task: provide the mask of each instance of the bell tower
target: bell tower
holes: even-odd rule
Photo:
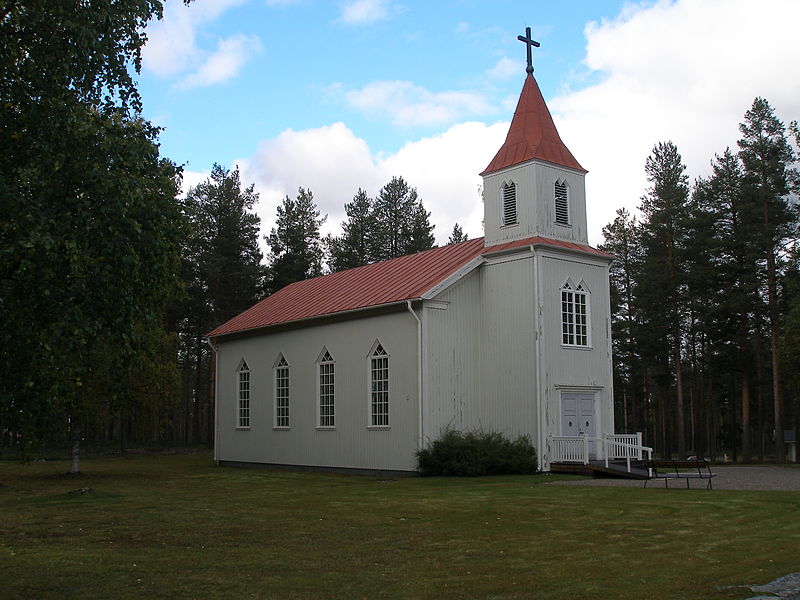
[[[517,38],[527,45],[527,73],[520,97],[504,143],[481,175],[483,179],[485,247],[535,236],[584,244],[588,244],[584,178],[587,171],[579,164],[560,137],[533,74],[532,47],[540,47],[539,43],[532,40],[530,28],[526,28],[526,35]]]

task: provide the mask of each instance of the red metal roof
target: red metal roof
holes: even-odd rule
[[[574,157],[560,138],[544,99],[533,75],[529,74],[526,78],[505,142],[487,167],[481,174],[483,176],[533,159],[537,159],[558,165],[586,172]]]
[[[462,267],[477,257],[523,246],[542,245],[604,256],[610,255],[585,245],[543,238],[538,236],[495,245],[485,248],[483,237],[426,251],[290,284],[210,332],[206,337],[213,337],[329,315],[417,299]]]

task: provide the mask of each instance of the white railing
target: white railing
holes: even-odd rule
[[[622,459],[629,458],[637,460],[642,460],[643,456],[642,435],[641,431],[634,434],[608,434],[604,437],[607,441],[608,455],[609,459]]]
[[[584,436],[550,436],[550,442],[551,462],[562,462],[588,464],[589,458],[589,438]]]
[[[549,436],[550,462],[589,464],[589,459],[603,460],[607,468],[610,460],[626,459],[627,472],[631,472],[631,460],[641,460],[646,456],[649,460],[653,449],[642,445],[642,434],[639,432],[635,434],[607,434],[601,438],[585,436]],[[594,450],[594,458],[590,453],[590,448]]]

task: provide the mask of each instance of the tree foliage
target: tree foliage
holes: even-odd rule
[[[375,235],[376,223],[372,210],[372,201],[363,189],[360,188],[350,203],[345,204],[346,221],[342,223],[343,235],[329,239],[329,266],[332,271],[340,271],[364,265],[372,262],[372,254],[373,236]]]
[[[406,255],[433,248],[435,244],[434,227],[430,222],[430,212],[426,210],[416,191],[401,177],[395,177],[380,190],[376,199],[369,198],[364,190],[359,189],[352,202],[345,205],[347,219],[342,225],[343,235],[329,239],[330,256],[329,265],[332,271],[338,271],[379,261]]]
[[[300,187],[296,199],[292,199],[287,195],[277,209],[276,225],[266,239],[270,248],[268,278],[268,292],[273,293],[291,283],[322,275],[322,263],[325,250],[319,229],[328,216],[321,217],[311,191]]]
[[[406,255],[429,249],[434,246],[433,226],[429,222],[430,213],[426,211],[415,188],[410,187],[402,177],[394,177],[379,192],[373,204],[373,217],[375,224],[375,229],[371,244],[373,260],[378,261]]]
[[[762,458],[772,449],[777,461],[783,460],[783,390],[800,395],[793,373],[797,357],[791,347],[797,330],[796,291],[800,286],[796,258],[798,214],[790,201],[790,193],[796,185],[795,153],[787,141],[784,128],[766,101],[757,97],[740,126],[739,153],[727,149],[712,161],[711,176],[696,180],[691,193],[680,156],[672,143],[658,144],[645,164],[650,187],[642,200],[640,224],[622,212],[604,229],[605,249],[618,257],[611,271],[614,343],[615,400],[627,422],[642,428],[660,453],[673,456],[675,450],[704,456],[719,453],[735,459],[741,449],[743,459]],[[799,425],[800,403],[794,402],[794,422]]]
[[[137,356],[149,351],[150,333],[162,318],[164,306],[174,289],[183,224],[180,205],[175,201],[180,170],[158,155],[157,129],[137,116],[140,102],[130,71],[138,69],[146,22],[161,15],[162,2],[142,0],[127,2],[51,2],[32,0],[28,2],[6,2],[0,10],[0,208],[0,318],[4,324],[0,340],[6,349],[0,362],[0,423],[22,433],[27,443],[69,423],[76,442],[96,403],[125,393],[116,385],[103,400],[87,393],[103,380],[125,381]]]
[[[452,231],[448,240],[448,244],[454,244],[463,242],[469,239],[467,235],[463,231],[461,227],[458,223],[455,223]]]

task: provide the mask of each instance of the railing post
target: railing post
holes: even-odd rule
[[[587,436],[583,436],[583,462],[584,464],[588,464],[589,460],[589,445],[588,438]]]
[[[636,451],[637,453],[637,459],[641,461],[643,457],[642,452],[642,432],[638,432],[636,433],[637,445],[638,447]]]

